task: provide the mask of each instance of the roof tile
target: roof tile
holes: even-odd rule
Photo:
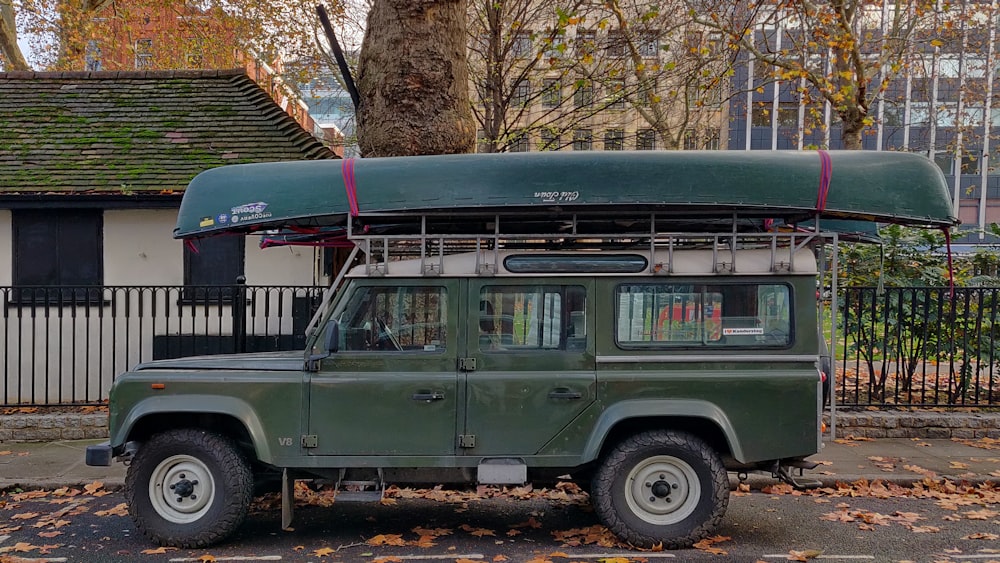
[[[335,158],[335,154],[290,118],[243,70],[96,72],[0,72],[0,193],[121,193],[126,185],[129,192],[182,190],[196,173],[221,165],[241,162]]]

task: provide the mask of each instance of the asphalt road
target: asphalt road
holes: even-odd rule
[[[1000,541],[989,534],[1000,534],[1000,508],[994,499],[966,495],[934,499],[806,496],[754,492],[731,497],[729,511],[717,535],[724,538],[708,546],[723,552],[714,554],[704,548],[665,552],[641,552],[610,545],[571,545],[602,537],[596,518],[586,505],[543,498],[518,499],[504,498],[458,502],[403,498],[390,505],[336,503],[331,506],[299,506],[292,531],[280,531],[280,511],[259,504],[238,533],[226,544],[204,550],[169,550],[161,554],[142,552],[156,547],[138,534],[128,516],[119,515],[113,509],[124,502],[121,492],[100,497],[86,495],[19,498],[9,494],[0,496],[0,561],[99,562],[136,561],[162,562],[201,561],[365,562],[376,561],[509,561],[513,562],[630,561],[787,561],[799,556],[806,560],[827,561],[1000,562]],[[420,546],[417,528],[434,537]],[[980,533],[985,539],[970,539]]]

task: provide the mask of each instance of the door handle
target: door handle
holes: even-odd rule
[[[422,392],[414,393],[411,397],[413,400],[430,402],[434,401],[443,400],[445,397],[443,392]]]
[[[582,399],[582,393],[577,391],[573,391],[567,388],[556,388],[549,392],[548,397],[554,399]]]

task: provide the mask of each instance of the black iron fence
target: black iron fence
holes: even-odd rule
[[[90,404],[105,400],[114,378],[143,361],[205,354],[304,349],[304,330],[321,299],[325,287],[236,285],[232,286],[0,287],[4,306],[0,332],[1,357],[0,396],[3,405],[50,405],[75,403]]]
[[[1000,325],[998,321],[998,304],[1000,288],[896,288],[850,287],[843,291],[840,306],[840,349],[834,352],[837,361],[836,396],[839,404],[850,406],[952,406],[959,407],[1000,406]]]
[[[4,307],[1,328],[0,405],[29,405],[92,404],[104,400],[115,377],[143,361],[214,353],[292,350],[304,348],[304,330],[326,288],[307,286],[235,286],[0,287]],[[1000,406],[1000,288],[894,288],[850,287],[841,292],[835,379],[837,403],[846,406]]]

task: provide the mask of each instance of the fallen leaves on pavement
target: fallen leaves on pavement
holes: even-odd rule
[[[723,556],[728,555],[728,552],[721,548],[715,547],[715,544],[731,540],[731,537],[718,535],[712,537],[706,538],[698,542],[693,545],[694,548],[715,555],[721,555]]]

